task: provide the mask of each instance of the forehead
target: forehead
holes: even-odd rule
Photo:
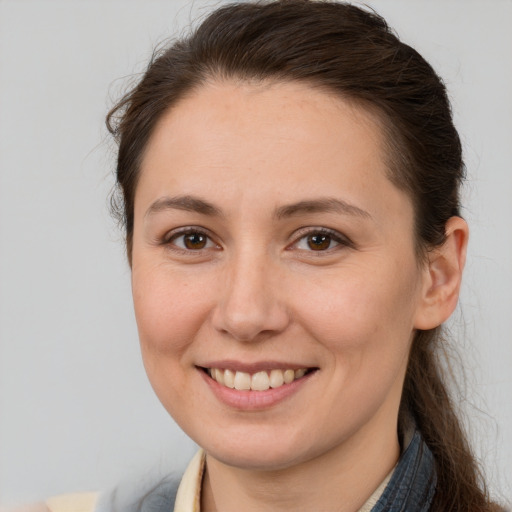
[[[365,131],[366,142],[372,142],[380,147],[384,147],[380,118],[374,110],[363,106],[361,102],[334,93],[326,89],[300,82],[287,82],[265,81],[256,82],[223,80],[209,82],[191,91],[164,114],[157,124],[148,146],[154,146],[163,135],[168,142],[173,128],[191,128],[199,135],[200,130],[223,127],[231,129],[230,137],[243,137],[247,140],[248,130],[253,133],[252,139],[258,136],[264,136],[267,141],[273,136],[277,142],[281,136],[285,135],[293,128],[295,137],[302,135],[308,139],[315,138],[317,142],[323,138],[327,145],[332,139],[348,136],[343,131],[349,124],[353,132],[359,127]],[[257,133],[252,131],[259,128],[266,131]],[[180,132],[175,130],[174,135],[179,136]],[[338,123],[331,123],[335,117]]]
[[[384,135],[376,115],[357,104],[303,83],[249,82],[210,82],[193,91],[164,114],[157,124],[144,155],[136,201],[167,194],[178,187],[180,193],[205,193],[217,200],[225,200],[231,191],[259,200],[254,192],[264,193],[280,190],[282,199],[292,201],[307,193],[314,195],[332,195],[332,191],[341,191],[347,199],[365,189],[374,189],[366,200],[371,203],[371,196],[381,194],[385,191],[395,194],[399,192],[387,177]]]

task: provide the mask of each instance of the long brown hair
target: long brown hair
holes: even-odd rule
[[[163,114],[178,101],[205,82],[217,79],[252,80],[301,81],[359,103],[377,113],[386,136],[389,177],[394,184],[408,193],[414,203],[417,253],[419,259],[424,258],[429,249],[444,243],[446,223],[450,217],[459,215],[459,187],[465,175],[460,140],[452,121],[451,110],[444,85],[432,68],[414,49],[401,42],[379,15],[348,4],[324,1],[283,0],[268,2],[232,4],[211,13],[192,34],[155,54],[142,80],[108,113],[107,126],[118,142],[117,179],[120,195],[114,196],[113,207],[123,221],[126,230],[127,252],[130,260],[133,227],[134,199],[142,156],[156,124]],[[435,458],[438,482],[432,511],[487,511],[495,510],[487,495],[484,481],[461,424],[440,364],[440,328],[417,332],[412,346],[399,415],[411,414]]]

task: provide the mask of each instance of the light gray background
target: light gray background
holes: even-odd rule
[[[106,198],[111,187],[112,149],[103,128],[104,114],[126,85],[126,76],[142,69],[156,43],[184,27],[208,9],[205,2],[141,0],[0,0],[0,504],[5,505],[71,491],[103,489],[123,479],[184,466],[194,449],[153,396],[141,364],[130,296],[129,271],[124,259],[121,237],[109,217]],[[511,496],[512,452],[512,139],[511,0],[376,0],[367,2],[384,15],[401,36],[422,52],[446,80],[453,102],[456,121],[464,142],[469,174],[465,195],[465,215],[472,228],[468,269],[459,311],[453,323],[454,337],[468,369],[468,400],[483,412],[468,407],[476,447],[483,459],[494,489]]]

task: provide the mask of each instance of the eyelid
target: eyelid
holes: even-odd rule
[[[301,250],[294,247],[304,238],[313,234],[321,234],[330,236],[332,240],[338,244],[335,247],[321,251],[303,251],[308,252],[315,252],[316,254],[327,253],[336,249],[339,245],[343,247],[354,247],[353,243],[347,236],[336,230],[329,228],[318,226],[307,226],[309,227],[304,227],[297,230],[293,233],[293,237],[294,241],[286,247],[289,250]]]
[[[167,247],[171,250],[191,254],[197,254],[210,249],[218,250],[222,249],[221,245],[217,242],[214,237],[210,232],[210,231],[202,227],[196,226],[183,226],[167,232],[162,238],[160,244]],[[172,242],[181,236],[194,233],[206,236],[208,239],[215,247],[206,247],[202,249],[197,249],[195,250],[182,248]]]
[[[297,229],[292,235],[293,241],[285,248],[288,250],[300,250],[304,252],[328,253],[334,250],[339,246],[344,247],[354,247],[353,243],[347,236],[336,230],[320,226],[308,226]],[[171,250],[183,253],[194,254],[198,254],[207,250],[222,250],[222,247],[208,229],[197,226],[183,226],[169,231],[161,238],[160,245],[166,246]],[[297,249],[296,246],[302,239],[313,234],[321,234],[329,236],[336,243],[335,247],[327,249],[323,251],[309,251],[302,249]],[[195,250],[182,248],[172,242],[179,237],[192,233],[197,233],[206,236],[215,247],[207,247]]]

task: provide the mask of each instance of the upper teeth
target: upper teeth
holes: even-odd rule
[[[282,370],[280,369],[274,369],[268,372],[262,371],[252,374],[239,371],[233,371],[228,369],[224,370],[216,368],[208,368],[209,375],[220,384],[229,388],[240,390],[264,391],[270,388],[276,388],[292,382],[296,379],[303,377],[308,369],[303,368],[295,370],[291,369]]]

